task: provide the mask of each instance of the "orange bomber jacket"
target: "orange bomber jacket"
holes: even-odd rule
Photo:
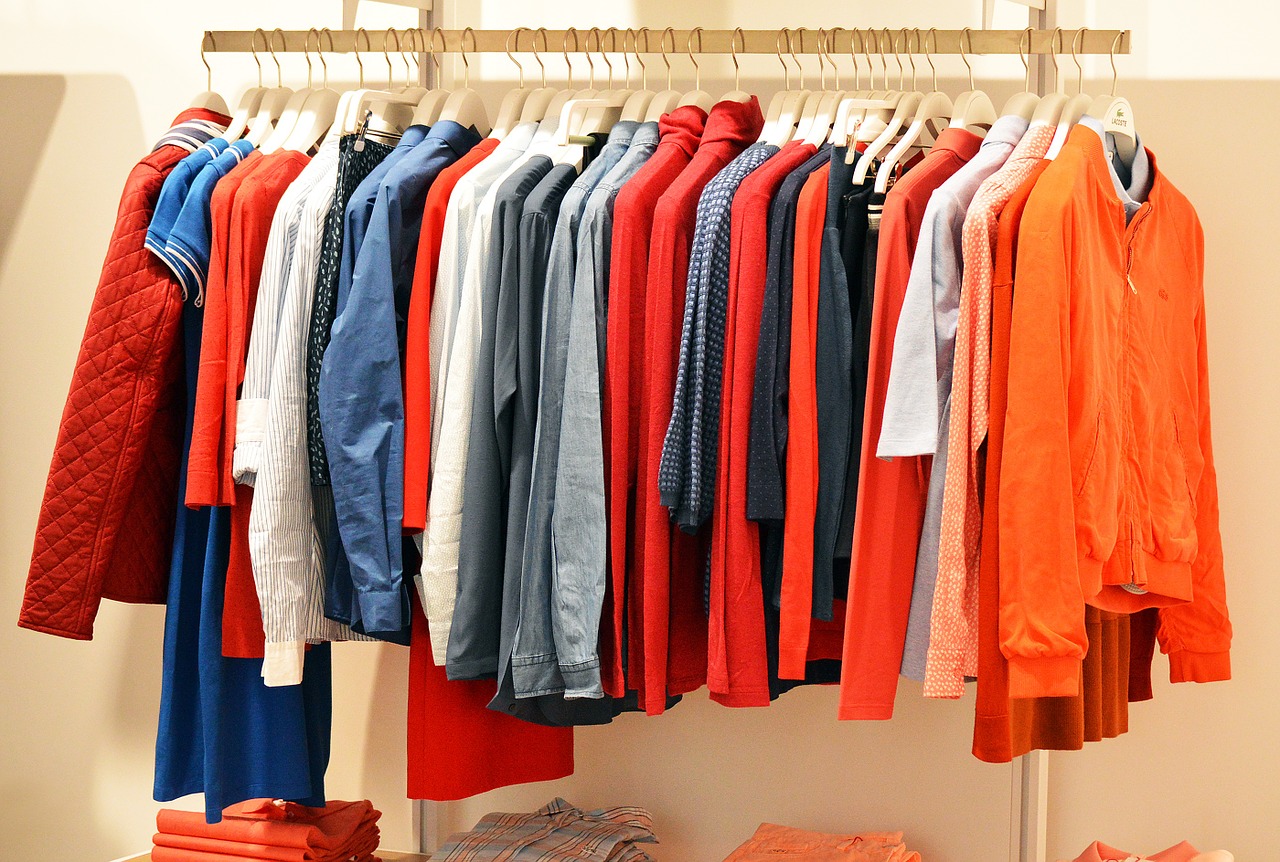
[[[1000,638],[1010,666],[1010,693],[1016,697],[1077,695],[1086,642],[1084,605],[1124,612],[1160,607],[1159,641],[1168,658],[1173,682],[1229,679],[1231,627],[1226,604],[1216,476],[1212,452],[1203,292],[1203,233],[1192,204],[1161,174],[1147,151],[1152,188],[1129,220],[1101,138],[1096,130],[1080,124],[1035,187],[1021,222],[1011,337],[1006,435],[1000,491]]]

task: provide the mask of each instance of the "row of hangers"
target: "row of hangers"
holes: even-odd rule
[[[410,125],[451,120],[501,140],[519,123],[538,123],[532,148],[563,162],[580,164],[591,135],[607,132],[618,120],[654,121],[680,105],[696,105],[707,111],[718,101],[747,101],[752,97],[741,88],[737,41],[746,35],[736,28],[731,43],[735,88],[717,99],[702,89],[694,42],[701,53],[701,27],[690,31],[686,48],[694,70],[692,91],[674,90],[667,41],[676,49],[674,30],[664,29],[659,45],[666,68],[666,90],[649,90],[642,52],[651,54],[648,28],[623,30],[624,85],[617,88],[604,39],[610,36],[612,53],[618,53],[618,28],[590,29],[585,53],[575,28],[566,31],[562,51],[568,70],[564,88],[550,87],[538,44],[547,52],[546,30],[521,27],[509,32],[505,53],[519,71],[519,84],[504,95],[491,127],[485,103],[469,82],[470,64],[466,36],[477,46],[473,29],[463,30],[463,86],[455,90],[420,87],[407,55],[429,52],[440,80],[440,61],[435,46],[441,30],[387,30],[382,50],[389,70],[386,89],[366,87],[359,43],[362,35],[367,53],[373,50],[368,32],[358,29],[355,55],[359,70],[358,88],[340,94],[329,86],[323,39],[333,53],[333,38],[328,28],[309,30],[304,48],[308,68],[306,88],[286,89],[274,42],[284,31],[256,30],[250,47],[259,71],[258,86],[246,89],[233,113],[212,87],[212,71],[201,45],[201,57],[208,71],[209,88],[191,103],[232,115],[226,138],[246,138],[265,153],[283,149],[309,151],[328,138],[348,134],[397,136]],[[998,114],[989,95],[976,87],[968,52],[962,42],[961,55],[968,71],[969,89],[953,100],[939,89],[933,56],[937,30],[851,30],[850,53],[854,67],[854,90],[842,90],[832,47],[843,28],[817,30],[820,90],[809,91],[796,50],[804,51],[807,28],[778,30],[777,55],[784,72],[784,87],[770,102],[760,140],[779,147],[791,141],[846,146],[856,185],[876,170],[876,191],[884,193],[898,165],[929,144],[945,126],[986,131],[999,116],[1017,114],[1032,123],[1057,124],[1050,157],[1057,155],[1069,130],[1086,112],[1099,118],[1115,138],[1121,158],[1131,161],[1136,145],[1132,107],[1116,94],[1115,42],[1110,55],[1113,75],[1111,95],[1092,98],[1083,93],[1083,71],[1077,51],[1087,29],[1075,30],[1069,47],[1077,67],[1077,95],[1067,96],[1058,58],[1065,41],[1062,28],[1055,29],[1051,47],[1056,83],[1055,92],[1042,97],[1030,91],[1030,27],[1025,32],[1026,47],[1019,45],[1026,76],[1025,90],[1008,99]],[[524,33],[531,35],[534,57],[541,69],[541,87],[526,87],[523,65],[514,57]],[[264,88],[256,43],[259,35],[277,66],[277,87]],[[569,37],[574,53],[584,53],[590,69],[587,88],[574,89]],[[924,53],[932,74],[932,91],[919,90],[914,54]],[[390,54],[392,38],[405,64],[405,84],[396,86]],[[592,52],[602,57],[608,69],[607,87],[597,90]],[[324,71],[321,87],[313,87],[311,37]],[[889,52],[898,66],[898,88],[889,86]],[[640,66],[640,88],[631,88],[631,56]],[[799,71],[799,88],[792,89],[788,52]],[[870,89],[863,89],[859,51],[866,62]],[[905,89],[904,49],[911,66],[911,89]],[[881,81],[877,87],[873,53],[880,57]],[[827,64],[834,72],[834,87],[827,88]],[[971,48],[971,30],[962,31]]]

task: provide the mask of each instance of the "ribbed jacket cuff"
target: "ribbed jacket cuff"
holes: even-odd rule
[[[1172,683],[1191,682],[1203,683],[1228,680],[1231,678],[1230,655],[1229,651],[1206,653],[1193,652],[1185,650],[1176,650],[1168,654],[1170,665],[1170,679]]]
[[[1073,697],[1080,693],[1082,660],[1071,656],[1041,657],[1016,656],[1009,659],[1009,693],[1012,698]]]

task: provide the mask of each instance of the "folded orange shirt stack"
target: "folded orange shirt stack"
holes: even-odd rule
[[[909,851],[903,843],[903,832],[868,832],[852,834],[836,834],[813,832],[780,825],[766,823],[761,825],[753,836],[730,855],[724,862],[773,862],[784,856],[804,859],[808,862],[921,862],[919,852]]]
[[[157,816],[158,833],[153,838],[152,862],[248,862],[253,859],[268,862],[377,862],[376,851],[379,845],[378,812],[369,801],[350,802],[332,801],[323,808],[314,808],[278,800],[256,799],[234,805],[224,810],[221,823],[207,824],[203,813],[164,809]]]

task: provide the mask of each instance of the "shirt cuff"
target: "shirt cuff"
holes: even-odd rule
[[[1168,654],[1170,665],[1170,679],[1172,683],[1193,682],[1203,683],[1228,680],[1231,678],[1230,655],[1229,651],[1209,653],[1201,653],[1184,650],[1175,650]]]
[[[601,681],[599,659],[595,658],[584,662],[568,665],[560,664],[560,670],[564,683],[564,698],[569,699],[598,699],[603,698],[604,694]]]
[[[297,685],[302,683],[306,644],[303,640],[281,643],[267,643],[265,647],[262,671],[261,675],[267,687],[277,687]]]
[[[1074,697],[1080,695],[1082,659],[1068,656],[1032,657],[1016,656],[1008,659],[1009,677],[1009,694],[1011,698]]]

